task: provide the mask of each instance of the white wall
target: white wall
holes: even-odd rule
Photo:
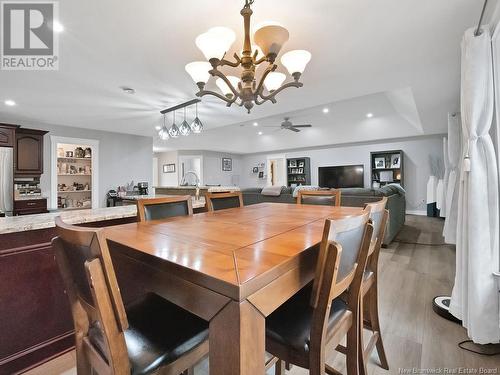
[[[328,148],[316,148],[285,152],[286,158],[303,157],[311,157],[311,177],[313,186],[318,184],[318,166],[328,166],[358,164],[365,164],[365,175],[364,182],[366,187],[370,187],[370,151],[396,150],[400,149],[404,151],[404,183],[406,192],[407,206],[407,211],[425,211],[426,185],[430,172],[429,157],[442,160],[442,135],[434,136],[403,139],[382,143],[371,142],[355,144],[347,146],[332,146]],[[259,163],[266,161],[267,154],[243,155],[241,162],[241,170],[240,187],[247,187],[266,186],[266,180],[259,179],[257,174],[252,173],[252,169]]]
[[[203,157],[203,184],[228,186],[235,185],[239,185],[241,180],[241,156],[239,155],[224,153],[201,150],[179,150],[181,151],[161,152],[155,154],[159,161],[159,186],[178,186],[179,182],[179,165],[178,161],[180,156],[187,155],[193,156],[194,155]],[[232,171],[222,171],[222,158],[232,158]],[[162,170],[163,164],[171,164],[176,163],[176,173],[165,174]]]
[[[179,184],[178,175],[178,151],[171,151],[167,152],[156,153],[154,156],[158,158],[158,186],[176,186]],[[163,164],[176,164],[175,173],[163,173]]]
[[[94,130],[72,127],[49,125],[25,126],[27,128],[40,129],[48,131],[44,138],[44,173],[41,177],[41,189],[44,196],[50,197],[51,149],[50,136],[55,136],[90,139],[99,141],[99,185],[98,189],[99,199],[99,207],[106,207],[106,195],[108,191],[133,180],[135,184],[143,181],[152,184],[152,176],[153,138]]]

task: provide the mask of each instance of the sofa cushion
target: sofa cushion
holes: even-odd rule
[[[318,190],[320,188],[318,186],[304,185],[299,185],[295,187],[295,188],[292,195],[295,199],[298,195],[298,192],[301,190],[314,191]]]
[[[245,188],[241,190],[243,194],[244,193],[258,193],[260,194],[262,190],[262,188],[258,187],[254,187],[250,188]]]
[[[262,195],[271,196],[276,196],[274,197],[280,196],[280,195],[282,191],[282,187],[280,186],[267,186],[263,188],[261,192]]]

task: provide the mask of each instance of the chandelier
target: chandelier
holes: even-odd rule
[[[267,101],[276,102],[276,95],[285,89],[292,87],[298,88],[303,86],[299,79],[311,57],[310,52],[303,50],[293,50],[282,55],[281,62],[286,68],[292,77],[292,81],[285,83],[286,75],[275,70],[279,67],[275,62],[280,50],[289,38],[289,33],[284,27],[274,24],[263,26],[256,31],[253,40],[259,48],[252,49],[250,37],[250,19],[253,12],[251,6],[255,0],[246,0],[243,8],[240,13],[244,19],[244,30],[245,34],[242,55],[234,54],[234,61],[226,60],[225,56],[235,39],[235,34],[231,29],[224,27],[215,27],[200,35],[196,39],[196,44],[208,61],[197,61],[187,64],[185,68],[200,89],[196,94],[199,98],[206,95],[212,95],[226,102],[229,108],[233,103],[245,107],[249,113],[255,104],[260,105]],[[216,84],[223,94],[213,91],[205,90],[205,86],[211,75],[217,77]],[[239,77],[230,75],[226,76],[220,69],[225,66],[236,68],[241,67]],[[259,80],[256,76],[256,68],[263,63],[268,64]],[[260,50],[264,56],[259,57]]]

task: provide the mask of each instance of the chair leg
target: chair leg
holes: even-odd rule
[[[358,365],[359,357],[358,359],[359,343],[359,335],[358,331],[359,321],[359,315],[355,314],[352,324],[347,334],[347,346],[346,361],[347,375],[358,375],[359,373]]]
[[[364,324],[364,308],[365,310],[364,302],[364,298],[361,293],[359,305],[358,328],[358,348],[359,370],[359,375],[367,375],[368,373],[365,359],[365,355],[364,334],[363,328]]]
[[[284,361],[280,360],[278,360],[275,365],[275,375],[285,375],[285,365]]]
[[[378,332],[379,336],[376,345],[378,355],[381,363],[381,367],[386,370],[389,370],[389,367],[383,343],[379,319],[378,298],[378,284],[376,279],[370,290],[368,293],[369,295],[369,305],[371,325],[373,331]]]

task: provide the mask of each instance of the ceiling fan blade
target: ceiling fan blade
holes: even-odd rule
[[[272,128],[277,127],[282,127],[279,125],[275,126],[262,126],[264,127],[268,127]]]
[[[309,124],[304,124],[306,125],[293,125],[293,127],[298,128],[308,128],[313,126]]]
[[[300,132],[300,130],[295,128],[296,127],[287,127],[286,129],[296,132]]]

